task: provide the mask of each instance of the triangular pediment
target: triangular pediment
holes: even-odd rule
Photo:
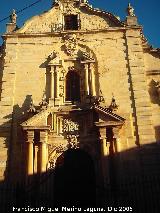
[[[64,18],[61,18],[67,15],[77,15],[79,24],[81,30],[95,30],[106,29],[109,27],[119,27],[124,26],[124,23],[120,21],[117,17],[110,13],[103,11],[99,9],[95,9],[86,2],[87,3],[82,3],[82,1],[71,1],[68,3],[64,1],[59,0],[57,4],[56,2],[53,7],[48,11],[40,15],[32,17],[32,18],[27,21],[26,22],[23,27],[15,32],[16,33],[49,33],[63,31],[64,29]]]

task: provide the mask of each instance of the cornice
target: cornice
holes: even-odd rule
[[[128,26],[126,27],[109,27],[105,29],[95,30],[78,30],[74,31],[76,30],[68,31],[55,32],[35,33],[15,33],[17,32],[2,35],[2,38],[8,38],[25,37],[50,37],[54,36],[56,37],[65,35],[70,34],[78,34],[80,35],[85,34],[102,33],[117,31],[125,32],[128,29],[136,29],[140,30],[141,28],[141,26],[128,27]]]
[[[94,8],[90,5],[87,3],[81,3],[80,6],[80,8],[84,8],[90,12],[95,13],[97,15],[102,15],[107,17],[114,22],[114,23],[119,25],[123,27],[124,25],[125,27],[125,23],[119,20],[116,16],[109,12],[104,11],[98,8]]]

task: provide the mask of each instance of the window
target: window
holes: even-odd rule
[[[64,30],[78,30],[78,16],[76,15],[68,15],[64,16],[64,21],[65,23]]]
[[[80,101],[80,76],[74,71],[69,71],[66,77],[66,101],[72,101],[72,102],[76,101]]]

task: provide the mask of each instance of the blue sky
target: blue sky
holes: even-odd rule
[[[137,15],[139,23],[143,26],[144,32],[144,33],[150,44],[154,46],[155,47],[160,47],[160,0],[130,0],[131,3],[134,6],[136,15]],[[129,0],[89,0],[89,3],[93,5],[94,7],[102,9],[112,13],[120,17],[122,19],[120,20],[125,20],[126,12],[126,8],[129,1]],[[33,3],[38,0],[4,0],[0,0],[0,21],[11,13],[12,9],[16,9],[17,11]],[[30,8],[24,11],[20,14],[18,14],[18,17],[17,22],[18,26],[22,26],[25,21],[29,18],[33,16],[41,13],[44,11],[48,10],[51,6],[52,0],[41,0],[41,2]],[[5,28],[6,23],[10,20],[7,20],[3,22],[0,22],[0,34],[4,34],[6,26]],[[1,39],[0,42],[1,44]]]

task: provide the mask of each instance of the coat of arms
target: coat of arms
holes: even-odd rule
[[[75,34],[71,35],[66,35],[64,38],[65,44],[64,45],[66,53],[70,56],[74,56],[76,54],[77,44],[77,38]]]

